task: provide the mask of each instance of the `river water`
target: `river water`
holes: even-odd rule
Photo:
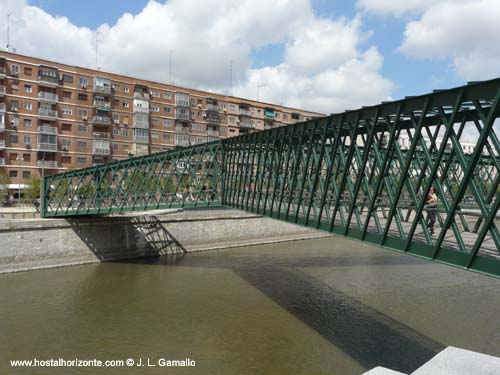
[[[52,374],[85,373],[130,374],[178,373],[185,374],[357,374],[379,365],[409,373],[449,345],[500,356],[500,280],[419,259],[339,237],[176,255],[155,259],[87,265],[0,275],[0,373]],[[34,359],[65,359],[134,360],[134,367],[85,368],[12,369],[9,361]],[[187,358],[194,362],[196,367],[167,369],[158,366],[160,360],[181,360]]]

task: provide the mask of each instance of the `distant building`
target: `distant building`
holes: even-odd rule
[[[84,68],[54,62],[7,52],[0,52],[0,170],[4,170],[11,179],[11,188],[23,187],[31,176],[40,176],[42,169],[47,173],[58,173],[68,169],[85,167],[171,149],[177,146],[187,146],[299,122],[324,115],[318,113],[229,96],[222,95]]]

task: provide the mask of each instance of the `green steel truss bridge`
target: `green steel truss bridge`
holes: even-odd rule
[[[490,275],[500,277],[500,236],[499,232],[500,180],[500,156],[499,126],[495,121],[499,116],[500,78],[446,90],[437,90],[429,94],[363,108],[291,125],[203,144],[196,145],[54,175],[46,175],[42,183],[43,196],[41,209],[43,217],[69,217],[182,207],[211,207],[224,206],[251,212],[329,232]],[[435,234],[431,234],[426,221],[425,199],[432,185],[436,188],[439,199]],[[463,142],[473,139],[475,146],[464,152]]]

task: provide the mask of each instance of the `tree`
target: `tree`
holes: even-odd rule
[[[0,171],[0,199],[2,202],[4,198],[8,195],[8,191],[7,186],[10,182],[10,180],[6,173],[4,171]]]
[[[40,197],[41,181],[42,180],[38,177],[33,177],[29,179],[28,183],[28,187],[25,191],[24,193],[25,197],[26,200],[31,201],[39,197]]]

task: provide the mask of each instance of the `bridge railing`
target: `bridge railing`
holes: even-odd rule
[[[220,165],[222,160],[220,141],[188,148],[182,148],[150,155],[77,170],[72,170],[62,174],[46,176],[43,183],[44,198],[42,202],[42,213],[44,217],[56,217],[116,213],[178,207],[202,207],[221,206]]]
[[[42,211],[45,217],[97,214],[174,207],[205,207],[221,205],[244,210],[372,243],[407,253],[493,275],[500,276],[500,238],[498,216],[500,205],[500,147],[498,118],[500,114],[500,79],[496,79],[350,111],[291,125],[198,145],[45,177]],[[438,209],[429,207],[426,202],[432,187],[438,198]],[[472,138],[475,144],[464,147]]]

